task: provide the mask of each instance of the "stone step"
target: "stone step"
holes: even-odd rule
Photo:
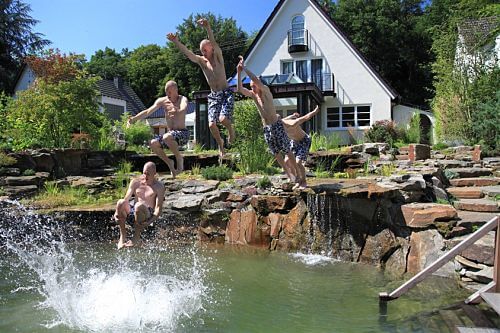
[[[493,186],[486,186],[481,188],[483,192],[485,195],[486,196],[493,198],[497,198],[500,197],[500,185],[497,185]]]
[[[480,178],[462,178],[452,179],[450,180],[450,184],[455,187],[477,186],[492,186],[499,185],[500,183],[500,178],[494,177],[484,177]]]
[[[483,198],[481,199],[463,199],[454,202],[454,206],[456,209],[463,210],[478,212],[500,212],[498,202],[493,200]]]
[[[451,187],[447,189],[447,192],[454,196],[454,197],[462,199],[476,199],[483,198],[484,194],[481,188],[479,187]]]
[[[472,230],[473,226],[479,227],[490,221],[490,220],[498,215],[497,213],[485,212],[477,212],[461,210],[457,210],[459,221],[457,222],[457,226],[462,226]]]
[[[481,298],[497,312],[497,314],[500,314],[500,294],[498,293],[481,293]]]
[[[452,168],[446,169],[456,174],[461,178],[470,178],[477,177],[492,176],[492,172],[490,168],[485,168],[465,167],[467,168]]]
[[[483,328],[471,327],[467,327],[457,326],[456,328],[458,333],[500,333],[500,329],[492,328]]]

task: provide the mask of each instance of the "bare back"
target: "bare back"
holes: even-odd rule
[[[222,54],[218,55],[214,52],[211,61],[205,57],[200,57],[199,64],[210,87],[211,91],[220,91],[226,89],[228,85],[226,79],[226,74]]]
[[[267,86],[263,86],[260,91],[260,94],[253,94],[253,99],[257,107],[261,117],[264,126],[274,124],[278,119],[273,101],[273,97],[272,94]]]
[[[301,141],[306,135],[306,133],[299,124],[291,125],[289,120],[287,119],[283,119],[283,124],[289,138],[295,141]]]

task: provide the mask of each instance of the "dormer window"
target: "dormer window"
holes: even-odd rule
[[[303,52],[308,50],[308,33],[305,27],[305,20],[303,15],[297,15],[292,18],[291,24],[291,28],[288,32],[288,47],[289,53],[299,52]]]

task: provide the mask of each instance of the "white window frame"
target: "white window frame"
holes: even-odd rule
[[[306,35],[305,37],[306,23],[305,16],[302,14],[297,14],[293,16],[290,22],[290,29],[292,32],[292,45],[305,45],[306,43]],[[303,25],[302,29],[296,29],[294,30],[293,23],[296,18],[299,18],[297,17],[302,17],[303,21]],[[294,43],[293,41],[300,38],[293,38],[293,32],[295,31],[299,31],[300,30],[304,31],[301,38],[303,42],[301,43]]]
[[[342,109],[349,107],[354,107],[354,124],[351,128],[362,129],[366,129],[370,127],[372,123],[372,104],[347,104],[345,105],[326,107],[326,115],[325,128],[329,130],[345,130],[351,127],[342,127],[343,121],[343,114]],[[369,125],[362,126],[358,126],[358,107],[370,107],[369,116],[370,114],[369,121]],[[339,110],[339,127],[328,127],[328,109],[332,109],[337,107]]]

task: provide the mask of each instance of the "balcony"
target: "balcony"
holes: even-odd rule
[[[293,29],[288,31],[287,35],[288,37],[288,52],[291,53],[305,52],[309,50],[309,34],[307,29]]]

